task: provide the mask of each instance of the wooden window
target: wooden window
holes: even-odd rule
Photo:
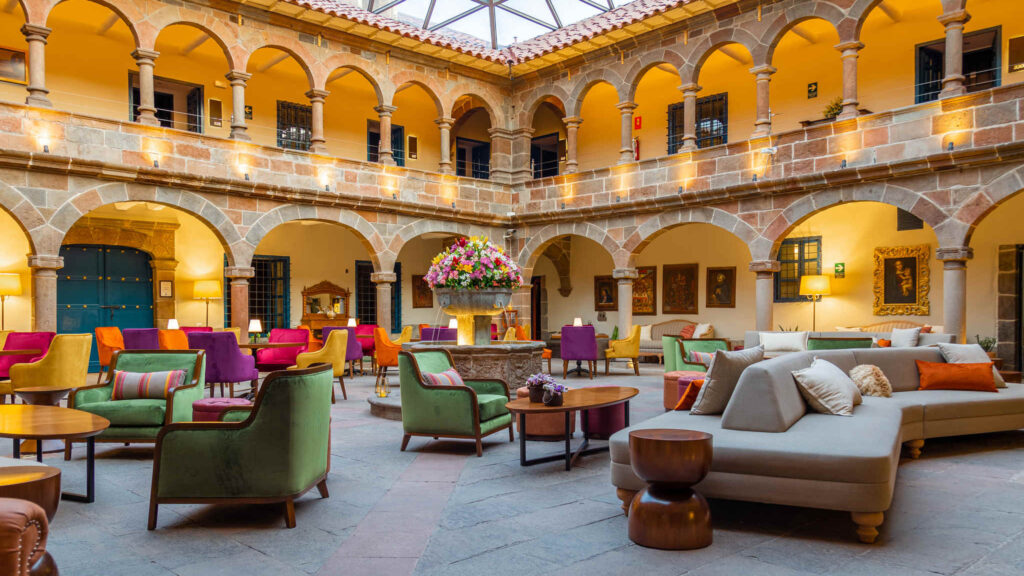
[[[312,110],[311,106],[278,100],[277,105],[277,146],[281,148],[308,151],[311,144],[311,114]]]
[[[800,278],[805,275],[816,275],[821,274],[821,236],[813,237],[789,238],[783,241],[779,249],[778,258],[780,265],[780,271],[775,274],[775,302],[796,302],[804,300],[799,294]]]

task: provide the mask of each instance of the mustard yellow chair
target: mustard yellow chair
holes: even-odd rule
[[[242,335],[240,328],[236,327],[226,327],[222,329],[216,329],[213,331],[218,331],[229,332],[234,334],[238,343],[240,344],[248,343],[248,340],[243,340]],[[241,354],[251,356],[252,354],[252,350],[243,348],[241,350]]]
[[[0,331],[0,349],[2,349],[6,341],[7,337],[12,331],[7,330],[4,330]]]
[[[344,380],[349,331],[345,330],[331,330],[327,339],[318,351],[299,353],[296,358],[296,364],[288,369],[305,369],[317,363],[330,363],[333,368],[333,376],[338,379],[343,395],[343,399],[348,400]],[[335,403],[335,391],[332,383],[332,404]]]
[[[605,352],[605,375],[609,374],[610,359],[617,358],[626,358],[631,359],[635,374],[639,376],[639,361],[638,363],[641,326],[636,325],[632,326],[628,337],[624,339],[614,340],[609,341],[609,347]]]
[[[508,342],[517,340],[516,329],[515,327],[509,327],[506,331],[503,337],[503,341]]]
[[[18,388],[34,387],[75,388],[85,386],[93,336],[89,334],[59,334],[54,337],[45,356],[35,362],[15,364],[10,368],[10,381],[0,382],[0,394],[13,394]]]

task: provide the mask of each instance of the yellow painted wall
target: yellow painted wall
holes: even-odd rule
[[[532,126],[534,130],[533,137],[541,137],[557,132],[559,140],[565,140],[566,136],[566,131],[562,118],[566,116],[561,110],[550,104],[544,103],[539,106],[534,116]],[[559,173],[562,174],[565,170],[565,161],[559,161]]]
[[[618,159],[621,142],[620,131],[620,115],[615,106],[618,102],[617,92],[610,84],[602,82],[592,87],[587,93],[582,104],[580,116],[583,120],[578,132],[578,141],[577,145],[579,170],[590,170],[614,165]]]
[[[969,0],[967,4],[967,11],[972,17],[965,27],[965,33],[1001,26],[1001,83],[1004,85],[1024,81],[1024,70],[1012,73],[1008,73],[1009,39],[1024,35],[1024,2],[1012,0]]]
[[[831,275],[836,262],[846,263],[846,278],[832,280],[832,295],[824,297],[817,305],[817,328],[822,331],[832,330],[837,326],[856,326],[891,320],[907,320],[924,324],[943,325],[942,265],[935,257],[936,241],[934,233],[926,223],[922,230],[896,232],[896,207],[879,203],[861,202],[840,205],[816,214],[798,226],[788,237],[822,236],[822,271]],[[872,315],[873,291],[873,255],[875,247],[913,246],[927,243],[931,247],[929,300],[931,304],[930,315],[894,317]],[[811,305],[807,302],[793,303],[776,303],[773,310],[775,324],[787,327],[798,326],[802,331],[811,329]]]
[[[31,272],[27,265],[27,254],[31,251],[27,236],[11,215],[0,209],[0,272],[7,273],[17,273],[21,275],[22,294],[18,296],[10,296],[6,298],[5,313],[5,326],[7,330],[26,331],[31,330]]]
[[[403,248],[398,256],[398,260],[402,268],[401,288],[402,292],[402,324],[416,326],[421,323],[426,323],[435,326],[447,326],[450,317],[439,309],[435,297],[432,308],[413,308],[412,291],[412,275],[425,275],[429,268],[431,259],[443,250],[442,239],[433,239],[418,238],[412,240]]]
[[[27,43],[20,31],[25,22],[24,13],[16,2],[11,12],[0,11],[0,45],[25,52],[27,57]],[[23,84],[0,81],[0,100],[20,103],[24,102],[27,93]]]
[[[548,308],[548,329],[552,332],[558,332],[563,325],[572,324],[574,317],[580,317],[585,323],[592,323],[598,332],[610,333],[616,323],[617,317],[615,312],[606,312],[607,321],[598,321],[598,313],[594,311],[594,299],[593,276],[598,275],[611,275],[613,268],[612,257],[599,244],[586,238],[572,236],[570,267],[572,286],[572,291],[568,297],[564,297],[559,293],[560,281],[558,274],[550,260],[544,256],[538,257],[532,276],[544,276],[547,290]]]
[[[858,67],[859,82],[858,95],[860,107],[875,112],[907,106],[914,104],[916,75],[915,71],[916,45],[944,38],[944,28],[936,19],[942,12],[940,2],[922,2],[915,0],[890,0],[890,5],[901,13],[899,22],[895,22],[876,7],[866,19],[861,34],[861,41],[865,46],[860,52]]]
[[[660,68],[652,68],[643,77],[638,85],[634,100],[638,105],[634,113],[634,137],[638,138],[640,143],[640,159],[648,159],[668,155],[667,143],[668,127],[668,106],[682,101],[682,94],[678,89],[680,82],[678,73],[665,71]],[[637,116],[641,117],[641,130],[635,130]]]
[[[378,103],[377,96],[368,80],[357,72],[351,72],[327,84],[327,89],[330,93],[325,102],[325,135],[328,154],[354,160],[367,161],[367,120],[378,120],[378,115],[373,109]]]
[[[202,86],[204,96],[202,133],[226,139],[230,133],[232,103],[230,85],[225,76],[230,70],[227,59],[217,43],[209,39],[186,55],[184,49],[205,34],[198,29],[181,24],[163,29],[155,44],[155,50],[161,53],[155,62],[154,74],[158,77]],[[220,100],[222,108],[221,117],[221,127],[211,126],[209,99]],[[175,119],[174,129],[187,129],[188,117],[178,115]],[[186,101],[178,102],[176,97],[175,110],[186,110]]]
[[[246,86],[246,104],[252,107],[253,118],[246,121],[248,132],[254,143],[270,146],[277,146],[277,104],[278,100],[309,106],[309,99],[304,95],[311,87],[305,74],[295,59],[290,57],[261,72],[260,68],[279,57],[283,53],[277,49],[266,48],[258,50],[251,58],[247,70],[252,76]]]
[[[406,139],[410,136],[416,136],[418,140],[418,159],[406,158],[406,167],[430,171],[437,171],[440,158],[440,133],[435,121],[440,115],[437,110],[437,106],[424,89],[416,84],[402,90],[395,95],[393,103],[397,108],[393,115],[393,124],[404,126]]]
[[[1024,195],[1017,195],[1001,205],[981,222],[974,234],[970,244],[974,251],[974,258],[967,263],[967,318],[966,332],[969,342],[974,342],[975,335],[988,336],[997,336],[996,325],[998,315],[998,302],[995,296],[998,292],[998,251],[1000,245],[1024,244],[1024,233],[1020,226],[1020,216],[1024,211]]]
[[[756,118],[755,76],[749,72],[752,64],[749,53],[741,45],[733,43],[726,46],[732,53],[745,59],[743,64],[726,55],[721,49],[717,50],[706,60],[699,73],[698,83],[702,88],[697,97],[701,98],[725,92],[728,92],[728,142],[734,142],[747,139],[753,131]]]
[[[206,321],[206,302],[193,299],[193,290],[196,280],[216,280],[223,283],[224,250],[221,243],[208,226],[189,214],[165,209],[160,213],[172,211],[180,226],[175,235],[175,252],[178,265],[175,274],[175,288],[176,316],[180,326],[204,326]],[[224,325],[224,300],[210,300],[210,326],[221,329]]]
[[[842,64],[839,51],[833,47],[839,42],[838,34],[828,21],[817,19],[800,22],[796,28],[802,34],[813,40],[813,43],[791,30],[782,38],[775,51],[772,64],[777,70],[770,83],[770,99],[774,132],[783,132],[801,128],[801,121],[817,120],[824,117],[824,109],[834,99],[842,96]],[[808,98],[808,83],[818,83],[817,98]]]
[[[457,137],[466,138],[479,141],[490,142],[490,135],[488,131],[491,127],[490,119],[486,110],[482,108],[474,108],[468,112],[456,122],[456,126],[453,130],[453,134],[451,141],[454,150],[455,141]],[[452,157],[454,161],[454,152]]]

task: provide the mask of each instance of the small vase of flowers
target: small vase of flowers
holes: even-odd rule
[[[555,407],[563,405],[563,393],[569,389],[565,386],[554,382],[544,385],[543,403],[547,406],[551,406]]]
[[[548,374],[538,373],[529,377],[526,382],[529,393],[529,399],[531,403],[542,403],[546,385],[555,383],[554,378]]]

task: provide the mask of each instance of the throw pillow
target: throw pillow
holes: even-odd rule
[[[759,335],[760,339],[760,343],[763,347],[766,354],[774,355],[791,352],[798,352],[806,350],[807,346],[808,332],[761,332]]]
[[[964,363],[954,364],[942,362],[928,362],[916,360],[919,376],[919,390],[961,390],[997,392],[992,371],[992,363]]]
[[[965,363],[982,363],[991,362],[991,360],[985,351],[977,344],[965,344],[937,343],[942,355],[948,363],[960,364]],[[993,375],[996,388],[1006,388],[1006,383],[993,364]]]
[[[714,328],[712,324],[708,323],[700,323],[695,326],[693,337],[698,339],[703,338],[712,338],[714,335]]]
[[[652,325],[641,325],[640,337],[641,341],[648,341],[652,340]]]
[[[680,330],[679,337],[683,339],[693,339],[696,325],[691,324],[685,326]]]
[[[802,395],[813,410],[823,414],[853,416],[854,396],[850,388],[857,388],[847,375],[835,365],[822,359],[815,359],[810,367],[792,372]]]
[[[919,336],[921,332],[921,328],[913,328],[909,329],[894,329],[891,334],[891,347],[914,347],[918,345]]]
[[[878,339],[876,343],[879,348],[888,348],[892,346],[892,341],[887,339]]]
[[[463,386],[464,384],[463,380],[458,372],[453,368],[440,373],[428,373],[424,375],[427,380],[429,385],[436,386]]]
[[[111,400],[149,399],[166,399],[174,389],[183,385],[187,374],[182,370],[173,370],[147,373],[140,373],[120,371],[114,371],[113,387],[111,394]]]
[[[705,381],[691,410],[691,414],[706,415],[723,413],[731,397],[741,374],[746,367],[764,359],[764,348],[759,346],[739,351],[717,351],[705,377]]]
[[[879,367],[872,365],[858,365],[851,370],[849,375],[862,395],[890,398],[892,394],[892,389],[891,384],[885,374]]]
[[[687,362],[691,364],[702,364],[706,366],[710,366],[716,352],[708,352],[690,351],[688,357]]]
[[[930,325],[926,325],[921,328],[920,334],[932,333],[933,329],[934,328]]]
[[[695,402],[701,388],[704,383],[704,380],[692,380],[687,386],[674,409],[683,411],[690,410]]]

